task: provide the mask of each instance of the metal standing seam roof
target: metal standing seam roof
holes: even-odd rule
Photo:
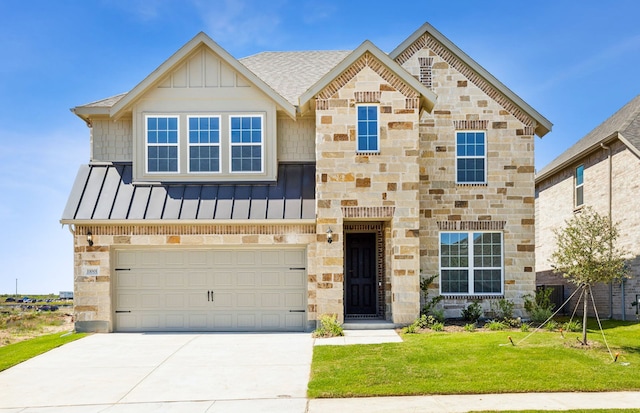
[[[166,183],[158,185],[134,185],[132,181],[132,163],[127,163],[115,164],[91,164],[81,166],[60,222],[67,223],[84,220],[103,221],[173,220],[288,220],[315,219],[315,163],[280,163],[278,170],[278,177],[275,183],[238,184],[234,183]]]
[[[536,182],[545,179],[555,172],[580,158],[597,147],[602,143],[616,135],[628,145],[632,151],[640,154],[640,95],[638,95],[615,113],[548,164],[539,171],[536,177]]]

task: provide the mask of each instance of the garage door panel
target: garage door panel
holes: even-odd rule
[[[306,279],[304,271],[291,271],[283,274],[283,280],[282,284],[286,287],[297,288],[304,288],[306,284]]]
[[[282,294],[275,292],[270,293],[262,293],[260,297],[260,303],[261,307],[266,308],[281,308],[283,303],[281,301]]]
[[[115,267],[121,271],[114,271],[115,329],[119,331],[301,331],[306,328],[306,313],[307,281],[304,269],[306,257],[305,250],[275,250],[245,249],[233,250],[197,249],[190,250],[177,248],[152,250],[116,250]]]
[[[233,292],[225,291],[214,291],[213,296],[213,309],[232,308],[234,305],[234,296]]]
[[[236,275],[236,287],[247,287],[256,288],[256,272],[238,272]]]
[[[304,309],[305,303],[305,295],[301,293],[285,293],[281,295],[284,299],[284,307],[291,309]]]
[[[232,287],[234,282],[234,277],[233,273],[229,270],[230,271],[222,271],[216,270],[212,275],[212,287]]]
[[[235,303],[237,308],[245,309],[258,307],[257,302],[257,298],[256,293],[252,292],[237,292],[236,295],[236,301]]]

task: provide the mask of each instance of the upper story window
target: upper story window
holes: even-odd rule
[[[158,172],[168,172],[173,173],[179,171],[179,164],[178,117],[172,116],[160,117],[162,116],[148,116],[146,119],[146,136],[147,158],[147,172],[153,173]]]
[[[189,155],[189,172],[220,172],[220,117],[216,116],[210,117],[188,117]]]
[[[498,232],[441,232],[440,237],[440,286],[441,294],[464,295],[480,295],[485,294],[490,295],[503,294],[503,244],[502,233]]]
[[[359,105],[357,108],[357,152],[380,153],[379,140],[378,115],[378,106],[374,105]]]
[[[487,183],[486,172],[486,133],[481,131],[465,131],[463,132],[456,132],[456,183],[468,184]]]
[[[575,208],[582,206],[584,203],[584,165],[581,165],[576,168],[575,175]]]
[[[231,166],[231,172],[262,172],[263,168],[263,133],[262,116],[230,116]]]

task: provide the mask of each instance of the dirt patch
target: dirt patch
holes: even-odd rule
[[[70,313],[70,309],[66,309],[50,312],[26,311],[22,312],[14,311],[5,311],[0,314],[0,347],[37,337],[43,335],[68,332],[74,330],[73,317]]]

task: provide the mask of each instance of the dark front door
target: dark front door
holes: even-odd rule
[[[376,315],[376,310],[377,277],[376,260],[376,233],[346,233],[346,266],[345,270],[346,276],[346,315]]]

